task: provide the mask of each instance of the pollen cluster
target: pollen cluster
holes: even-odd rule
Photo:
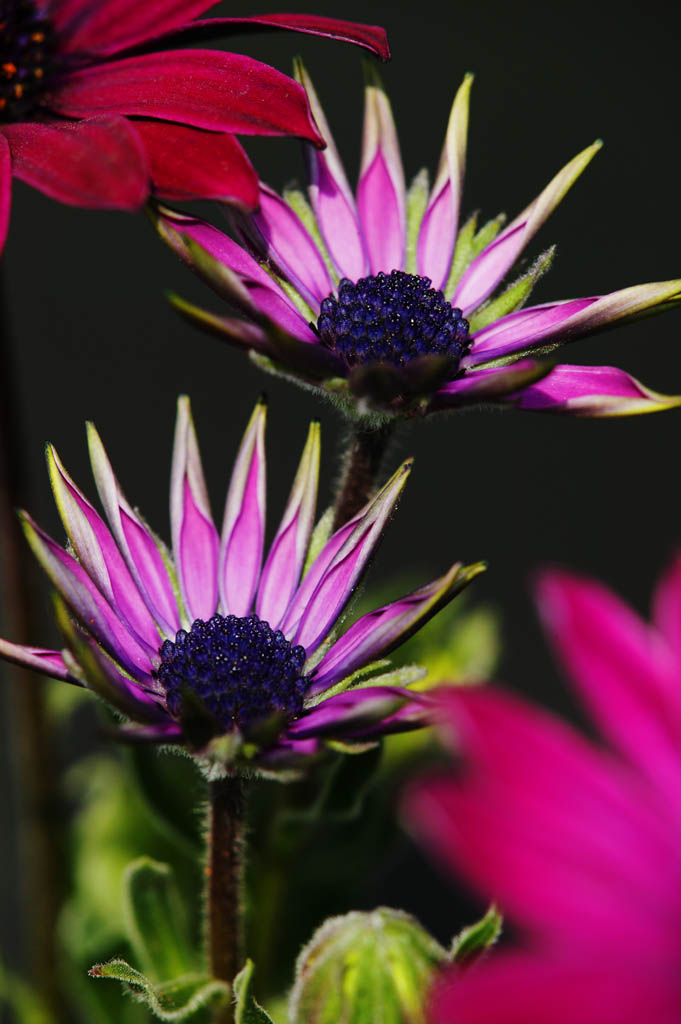
[[[47,84],[48,71],[54,48],[54,39],[51,23],[36,7],[32,0],[0,0],[0,121],[15,121],[24,119],[36,104],[39,96]]]
[[[195,620],[189,631],[179,630],[174,641],[166,640],[160,649],[161,663],[155,674],[165,688],[169,713],[181,719],[187,695],[193,694],[226,732],[238,727],[243,731],[277,713],[282,714],[288,719],[295,717],[302,709],[307,680],[302,672],[306,656],[303,646],[293,646],[279,630],[273,630],[267,622],[254,615],[243,617],[215,615],[208,621]]]
[[[400,367],[417,357],[432,354],[449,356],[458,363],[468,346],[468,322],[462,316],[462,311],[448,303],[441,292],[431,287],[431,279],[394,270],[390,274],[380,273],[360,279],[355,283],[347,279],[340,280],[337,299],[333,294],[322,301],[317,327],[320,341],[344,360],[349,367],[372,363],[386,362]]]

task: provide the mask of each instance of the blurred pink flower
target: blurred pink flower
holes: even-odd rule
[[[545,573],[538,587],[539,605],[547,630],[582,699],[611,750],[606,750],[555,718],[493,688],[447,691],[441,703],[449,731],[464,759],[460,774],[415,784],[406,796],[406,813],[412,828],[454,869],[466,876],[483,894],[494,897],[518,931],[520,943],[515,952],[500,952],[467,974],[446,974],[433,995],[433,1024],[677,1024],[681,1014],[681,580],[680,557],[658,584],[653,603],[653,623],[647,623],[601,584],[561,572]]]

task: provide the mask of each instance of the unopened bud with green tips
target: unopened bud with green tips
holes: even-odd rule
[[[371,912],[355,912],[328,920],[316,933],[299,957],[295,984],[291,996],[289,1015],[290,1024],[375,1024],[425,1024],[427,996],[435,971],[449,960],[449,954],[409,914],[386,908],[379,908]]]

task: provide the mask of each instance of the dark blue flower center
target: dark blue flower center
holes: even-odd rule
[[[54,33],[50,22],[31,0],[0,0],[0,121],[19,121],[25,119],[35,106],[42,92],[48,83],[50,68],[54,51]]]
[[[317,324],[317,331],[321,342],[341,357],[350,368],[364,364],[386,362],[396,366],[403,366],[416,358],[427,355],[444,355],[453,358],[456,368],[469,343],[469,326],[460,309],[451,306],[440,291],[432,288],[430,279],[394,269],[390,274],[381,273],[360,279],[355,283],[343,278],[338,285],[338,296],[332,295],[323,300]]]
[[[303,671],[306,654],[303,646],[293,646],[279,630],[273,630],[268,623],[254,615],[242,618],[215,614],[207,623],[197,618],[189,631],[179,630],[174,641],[166,640],[160,649],[161,663],[155,674],[165,687],[168,709],[172,715],[181,718],[187,697],[194,694],[217,722],[228,732],[236,726],[243,731],[277,713],[291,719],[301,712],[307,684]]]

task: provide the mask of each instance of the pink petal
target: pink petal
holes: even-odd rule
[[[198,198],[215,199],[238,205],[246,209],[253,209],[258,204],[259,194],[257,176],[242,147],[230,134],[207,132],[181,125],[164,122],[137,120],[135,127],[142,139],[147,152],[154,192],[163,199],[180,201]]]
[[[443,409],[501,399],[510,392],[516,393],[520,387],[526,388],[538,379],[542,379],[553,371],[550,363],[528,358],[506,366],[484,369],[474,369],[447,383],[432,397],[431,404],[432,409]]]
[[[513,312],[495,321],[475,334],[470,352],[462,361],[463,366],[472,366],[499,358],[518,351],[523,351],[535,344],[539,344],[559,331],[562,337],[561,327],[575,314],[580,312],[598,301],[598,296],[581,299],[550,303]]]
[[[243,617],[251,611],[260,573],[264,543],[266,491],[264,438],[266,418],[266,404],[258,403],[247,428],[237,456],[226,501],[221,544],[219,579],[221,603],[224,613]]]
[[[309,76],[301,61],[296,62],[296,76],[306,90],[313,115],[326,144],[325,151],[310,146],[305,149],[308,164],[310,201],[328,252],[340,276],[355,281],[369,272],[369,264],[354,197],[346,176],[343,165],[322,108]]]
[[[361,666],[384,656],[404,642],[459,592],[474,575],[483,570],[484,564],[465,568],[459,561],[444,576],[398,600],[360,617],[326,653],[314,673],[314,679],[309,692],[316,693],[323,691]]]
[[[47,454],[49,472],[56,504],[66,532],[81,565],[108,602],[142,643],[152,657],[157,654],[161,641],[159,633],[112,535],[101,518],[68,474],[53,447],[48,445]]]
[[[602,956],[592,960],[582,957],[576,947],[569,959],[554,960],[516,953],[496,954],[470,971],[449,969],[438,982],[432,995],[429,1021],[433,1024],[585,1024],[640,1024],[644,1021],[654,1021],[658,1024],[676,1024],[681,997],[681,986],[677,971],[669,963],[656,963],[639,947],[627,954]]]
[[[418,274],[431,278],[434,289],[442,289],[446,284],[451,266],[458,226],[460,205],[465,170],[469,101],[472,76],[467,74],[457,93],[451,112],[443,151],[437,176],[433,186],[423,218],[418,238],[417,253]]]
[[[69,74],[51,98],[51,109],[68,116],[85,117],[95,114],[125,114],[178,122],[209,130],[251,135],[296,135],[316,143],[321,140],[312,120],[304,90],[292,80],[264,64],[245,56],[209,50],[174,50],[136,56],[97,65]]]
[[[54,0],[49,6],[49,15],[60,36],[60,50],[65,53],[83,51],[105,55],[113,53],[122,48],[135,45],[176,28],[212,6],[212,0],[105,0]]]
[[[681,666],[681,556],[677,555],[659,582],[654,594],[653,611],[655,624],[666,640]]]
[[[185,396],[178,399],[178,407],[171,477],[170,507],[174,557],[181,592],[190,622],[198,618],[207,620],[216,612],[218,600],[218,563],[219,539],[212,518],[189,401]]]
[[[312,528],[317,496],[320,454],[320,430],[317,421],[310,424],[308,437],[283,517],[271,546],[261,577],[257,598],[256,609],[258,616],[268,622],[273,629],[278,628],[299,582]]]
[[[5,137],[0,132],[0,254],[2,253],[8,232],[11,206],[12,172],[11,155],[9,146]]]
[[[260,247],[278,270],[300,293],[313,310],[318,312],[321,301],[333,291],[333,284],[329,276],[322,254],[295,212],[272,190],[262,184],[260,191],[260,208],[252,217],[252,222],[259,235]]]
[[[0,638],[0,657],[12,663],[53,678],[81,686],[82,682],[72,675],[59,651],[15,644]]]
[[[462,307],[464,314],[474,309],[489,296],[515,262],[526,245],[541,227],[600,148],[602,143],[597,142],[580,153],[557,174],[539,196],[475,258],[463,275],[454,293],[451,304]]]
[[[167,637],[173,638],[180,626],[179,612],[174,589],[159,542],[152,534],[127,500],[120,487],[100,438],[92,423],[88,423],[87,428],[91,466],[99,496],[118,546],[135,581],[151,613],[158,622]]]
[[[324,639],[346,605],[365,570],[405,484],[411,469],[411,460],[407,460],[398,470],[373,500],[353,522],[354,527],[348,536],[345,526],[326,544],[332,546],[339,532],[347,538],[329,562],[325,548],[322,551],[306,576],[286,616],[284,632],[293,625],[293,617],[298,613],[300,617],[293,643],[302,645],[309,652],[314,651]]]
[[[600,584],[564,573],[554,572],[543,576],[536,591],[542,618],[562,661],[605,736],[633,762],[638,770],[662,789],[672,807],[681,809],[681,691],[679,687],[678,661],[654,629],[641,620],[630,608]]]
[[[2,131],[10,146],[14,175],[57,201],[77,206],[131,210],[140,207],[148,196],[150,184],[146,153],[142,142],[133,125],[123,117],[107,115],[70,122],[30,123],[6,124]]]
[[[299,739],[313,736],[347,734],[367,728],[398,710],[413,695],[404,688],[385,686],[367,686],[346,691],[324,700],[312,710],[306,712],[288,727],[287,734]]]
[[[612,417],[660,411],[681,405],[681,397],[663,395],[648,388],[631,376],[618,368],[605,366],[580,366],[567,364],[554,366],[548,376],[536,383],[530,383],[521,390],[504,396],[502,400],[519,408],[532,411],[563,413],[586,417]]]
[[[396,131],[389,102],[377,76],[373,73],[365,91],[365,114],[361,166],[357,192],[357,203],[360,220],[370,259],[371,272],[375,274],[380,271],[389,272],[394,269],[403,269],[406,255],[406,192],[403,168]]]

